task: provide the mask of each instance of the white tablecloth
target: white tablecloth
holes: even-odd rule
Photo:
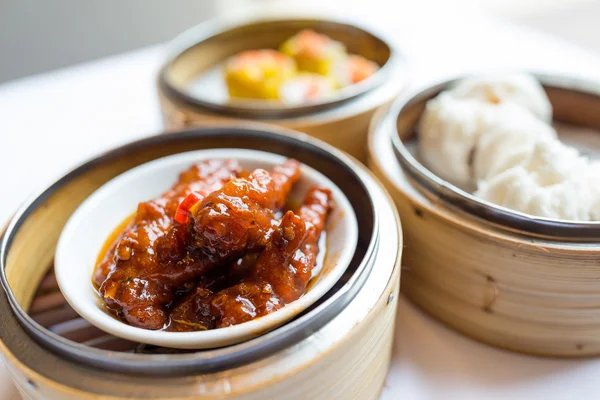
[[[121,143],[160,131],[161,121],[154,86],[154,78],[164,52],[162,45],[6,84],[0,86],[0,220],[5,220],[28,195],[91,155]],[[495,349],[471,340],[444,327],[401,299],[393,361],[381,399],[501,399],[554,399],[572,397],[600,398],[600,359],[560,360],[531,357]],[[388,33],[402,48],[411,60],[414,85],[451,74],[488,68],[522,68],[548,71],[600,80],[600,59],[560,40],[492,19],[471,11],[454,9],[449,1],[447,5],[420,3],[407,10],[400,1],[344,1],[344,12]],[[4,368],[0,362],[0,399],[11,400],[18,397]],[[277,14],[281,8],[268,11]],[[330,8],[329,3],[320,7]],[[314,13],[313,6],[306,6]]]

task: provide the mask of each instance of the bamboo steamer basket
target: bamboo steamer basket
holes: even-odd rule
[[[573,223],[529,218],[490,207],[480,207],[442,181],[443,187],[436,187],[416,171],[426,169],[407,153],[419,136],[414,129],[427,101],[449,86],[449,81],[398,99],[390,109],[379,111],[370,128],[368,165],[383,182],[393,197],[403,221],[406,247],[404,252],[402,291],[415,304],[450,327],[483,342],[506,349],[539,355],[576,357],[600,354],[600,233],[599,223]],[[600,126],[600,88],[588,82],[549,76],[539,76],[553,106],[555,121],[577,129],[591,128],[597,131],[585,135],[593,140]]]
[[[380,35],[371,32],[353,22],[308,18],[301,19],[263,19],[238,22],[212,21],[186,31],[171,43],[168,57],[159,74],[157,86],[164,122],[167,129],[179,129],[183,126],[210,121],[220,121],[240,118],[270,123],[304,132],[343,150],[362,161],[366,158],[366,144],[370,119],[377,108],[388,103],[399,94],[407,81],[408,69],[403,54]],[[313,29],[345,44],[350,53],[358,54],[377,62],[382,67],[375,75],[360,83],[344,89],[343,94],[327,102],[293,107],[265,107],[264,103],[248,107],[201,97],[187,90],[191,83],[199,76],[215,69],[228,57],[248,49],[274,48],[302,29]],[[214,91],[212,85],[203,92]],[[218,73],[214,79],[220,79]]]
[[[24,398],[57,400],[94,399],[377,399],[384,383],[391,355],[395,314],[397,305],[402,245],[397,214],[390,198],[369,172],[354,160],[324,143],[301,134],[277,128],[244,124],[206,127],[143,139],[105,153],[83,164],[54,183],[20,209],[4,233],[0,250],[1,276],[4,291],[0,291],[0,350],[9,370]],[[241,344],[213,350],[186,352],[133,343],[110,336],[81,319],[68,305],[58,290],[51,266],[56,242],[64,224],[76,207],[97,188],[115,176],[143,162],[183,151],[231,146],[269,151],[296,158],[324,173],[344,191],[356,211],[359,224],[359,242],[351,265],[335,287],[307,311],[278,329]]]

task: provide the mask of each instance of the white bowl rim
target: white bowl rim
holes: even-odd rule
[[[273,164],[280,163],[287,158],[277,154],[254,150],[233,148],[188,151],[164,157],[141,164],[115,177],[93,192],[73,213],[64,227],[58,242],[55,255],[55,271],[59,287],[65,298],[74,310],[91,324],[115,336],[138,342],[174,348],[197,349],[220,347],[244,341],[273,329],[291,319],[315,303],[334,286],[347,269],[354,255],[358,240],[358,224],[355,213],[348,199],[343,193],[329,178],[306,164],[301,164],[302,176],[331,189],[336,207],[342,210],[343,218],[348,222],[344,249],[336,259],[336,266],[328,269],[328,274],[320,278],[305,295],[277,311],[241,324],[228,327],[203,331],[185,332],[155,331],[134,327],[119,320],[104,310],[93,307],[87,302],[81,303],[74,289],[74,283],[69,274],[68,250],[81,220],[99,201],[129,180],[133,181],[141,175],[175,164],[191,165],[195,162],[208,159],[235,159],[241,161],[261,161]],[[90,290],[94,290],[90,274],[89,281]],[[114,220],[115,227],[122,221]]]

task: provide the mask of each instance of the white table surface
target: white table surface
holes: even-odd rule
[[[161,131],[161,120],[154,87],[155,74],[165,51],[162,45],[5,84],[0,87],[0,220],[5,220],[26,197],[89,156],[124,142]],[[399,309],[393,361],[381,399],[467,399],[600,398],[600,359],[560,360],[531,357],[492,348],[469,339],[446,328],[401,299]],[[366,10],[364,1],[346,1],[344,12],[361,18],[367,23],[388,32],[407,54],[413,67],[413,81],[415,85],[451,74],[487,68],[522,68],[551,71],[600,81],[600,58],[561,41],[466,10],[458,10],[449,5],[412,2],[412,9],[408,11],[401,2],[369,1],[370,8]],[[5,369],[0,362],[0,399],[12,400],[18,397]],[[268,12],[279,13],[282,9],[274,7]]]

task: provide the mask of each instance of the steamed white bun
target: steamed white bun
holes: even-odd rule
[[[560,183],[578,176],[582,176],[582,172],[589,168],[589,162],[587,158],[582,156],[575,148],[567,146],[557,139],[552,140],[543,140],[536,142],[529,158],[523,164],[523,166],[541,186],[547,186]]]
[[[586,178],[588,186],[592,192],[593,200],[590,211],[590,220],[595,221],[600,221],[600,161],[595,160],[591,162],[586,174]]]
[[[580,198],[574,193],[585,192],[587,187],[581,180],[571,180],[558,184],[544,187],[538,185],[530,174],[520,168],[514,168],[506,171],[480,186],[476,195],[483,199],[507,208],[530,215],[553,219],[586,221],[590,220],[590,197]]]
[[[509,116],[506,110],[503,114],[508,118],[498,118],[497,124],[482,134],[477,142],[473,155],[473,173],[476,181],[489,179],[510,168],[522,163],[530,156],[537,141],[556,138],[556,131],[550,126],[527,112],[512,111]]]
[[[598,200],[597,191],[590,183],[590,164],[587,158],[580,156],[576,150],[565,145],[555,139],[550,140],[541,140],[535,143],[531,152],[522,163],[505,171],[490,179],[480,183],[475,195],[492,203],[531,215],[554,219],[588,221],[593,220],[597,212]]]
[[[485,200],[529,215],[561,220],[584,221],[600,221],[600,161],[591,162],[575,149],[560,142],[554,129],[550,124],[552,116],[552,108],[541,85],[533,77],[523,74],[466,78],[428,102],[419,124],[419,154],[425,165],[441,178],[466,190],[474,190],[475,195]]]
[[[552,107],[541,84],[531,75],[519,73],[511,73],[513,74],[492,75],[466,78],[458,82],[449,92],[457,98],[463,98],[476,99],[490,104],[511,103],[519,105],[528,110],[543,121],[550,122],[552,119]]]
[[[447,93],[442,93],[428,102],[419,124],[419,154],[424,163],[430,170],[443,179],[463,188],[468,188],[472,185],[469,158],[478,137],[483,131],[489,127],[489,120],[492,114],[491,110],[492,106],[473,100],[458,99]]]
[[[498,104],[485,103],[475,99],[457,98],[448,92],[444,92],[428,102],[419,124],[419,153],[423,162],[430,170],[443,179],[467,190],[473,189],[477,179],[505,169],[503,155],[493,148],[497,143],[489,143],[486,138],[482,144],[483,157],[478,157],[477,164],[478,169],[473,169],[479,141],[487,137],[488,133],[497,130],[514,131],[513,141],[528,141],[527,137],[522,139],[517,136],[523,134],[531,138],[541,136],[555,136],[550,127],[547,131],[539,125],[544,125],[526,110],[512,103]],[[507,149],[512,144],[506,144]]]

